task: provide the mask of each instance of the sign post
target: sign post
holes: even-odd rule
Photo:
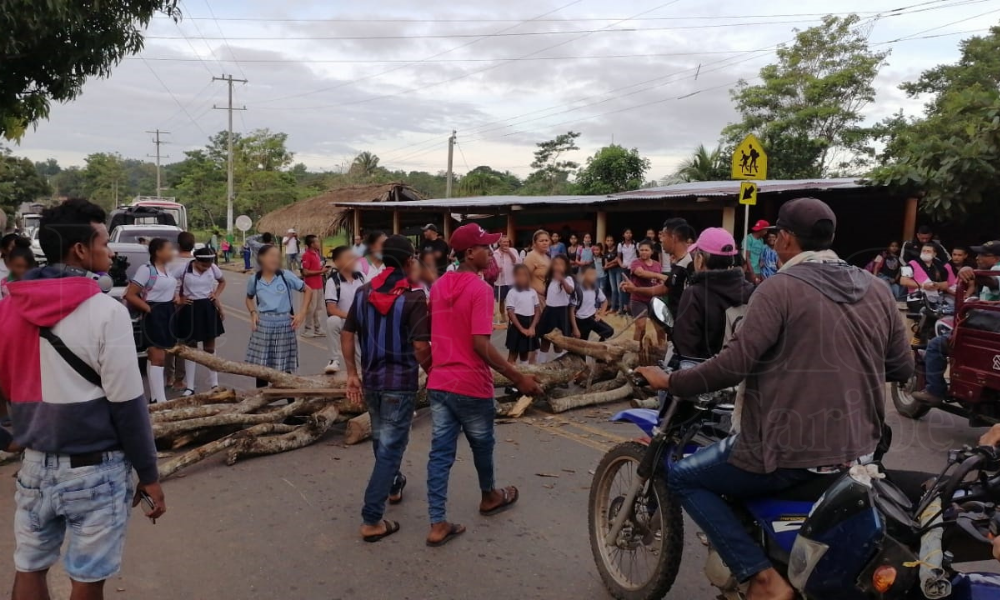
[[[235,224],[236,228],[242,232],[243,238],[243,243],[246,244],[246,232],[252,227],[253,221],[249,216],[245,215],[241,215],[236,219]]]
[[[768,158],[761,143],[754,135],[750,134],[736,147],[733,155],[731,177],[735,180],[754,180],[742,182],[739,203],[745,206],[744,227],[743,241],[749,234],[749,218],[750,206],[756,205],[758,189],[757,181],[766,180],[767,174]]]

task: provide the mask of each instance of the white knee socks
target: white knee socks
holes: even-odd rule
[[[167,400],[165,386],[164,371],[164,367],[160,366],[156,366],[149,364],[147,368],[147,377],[150,390],[151,402],[164,402]]]
[[[196,374],[197,363],[190,360],[185,360],[185,388],[193,391],[195,390]]]

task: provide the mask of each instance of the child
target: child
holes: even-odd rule
[[[244,243],[241,252],[244,263],[244,273],[249,273],[251,270],[251,263],[252,251],[249,243]]]
[[[522,264],[517,264],[513,271],[514,286],[508,293],[506,303],[507,316],[510,326],[507,333],[506,346],[509,352],[507,361],[514,365],[517,359],[534,365],[539,345],[536,329],[541,315],[540,304],[537,293],[530,287],[530,270]]]
[[[176,316],[178,340],[194,348],[200,341],[205,352],[209,354],[215,354],[216,339],[226,332],[223,325],[224,315],[220,299],[226,284],[222,271],[215,263],[216,256],[214,251],[207,246],[194,251],[194,259],[170,273],[178,282],[180,308]],[[195,387],[197,363],[187,360],[185,364],[184,389],[182,396],[191,396],[195,394]],[[213,389],[219,385],[217,372],[210,370],[208,388]]]
[[[603,320],[608,308],[608,300],[598,284],[597,271],[590,265],[581,268],[581,280],[580,285],[575,294],[574,301],[570,309],[571,319],[573,326],[573,336],[583,340],[588,340],[591,332],[597,333],[600,341],[605,341],[614,334],[614,329]]]
[[[169,272],[167,266],[175,257],[176,251],[168,239],[154,238],[148,244],[150,263],[139,268],[125,292],[124,299],[129,306],[142,314],[142,328],[148,356],[147,375],[150,391],[150,404],[167,401],[164,367],[166,359],[166,350],[173,348],[177,341],[173,325],[177,295],[177,281]]]
[[[0,282],[0,299],[7,297],[8,293],[7,284],[10,283],[20,281],[27,272],[36,266],[33,252],[29,246],[15,244],[12,250],[6,252],[3,259],[9,274]]]
[[[336,269],[328,278],[325,288],[325,297],[327,313],[327,336],[330,355],[329,363],[323,371],[327,374],[333,374],[340,371],[343,357],[341,338],[342,331],[358,290],[364,285],[364,277],[358,267],[359,259],[350,247],[343,245],[336,248],[330,253]]]
[[[551,344],[544,336],[557,329],[565,335],[570,334],[572,330],[569,311],[571,295],[575,288],[575,282],[570,274],[570,266],[569,259],[563,254],[557,254],[551,261],[551,265],[545,283],[546,294],[545,307],[542,313],[537,333],[540,337],[541,362],[546,362],[550,358],[548,354]]]
[[[654,250],[652,242],[645,240],[639,244],[638,251],[639,258],[629,265],[631,284],[638,288],[654,287],[658,284],[658,279],[662,276],[660,263],[653,259]],[[635,332],[634,339],[640,343],[643,339],[646,329],[647,317],[650,307],[651,297],[632,293],[630,308],[631,314],[635,321]],[[657,329],[659,338],[661,333]]]

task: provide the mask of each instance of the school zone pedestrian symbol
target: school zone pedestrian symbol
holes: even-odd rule
[[[733,179],[742,179],[763,180],[767,179],[767,155],[758,139],[752,134],[746,137],[736,148],[733,155],[731,175]]]

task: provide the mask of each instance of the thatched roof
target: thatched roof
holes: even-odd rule
[[[269,231],[279,236],[292,227],[302,234],[314,234],[327,237],[350,227],[350,210],[333,207],[334,203],[353,202],[358,203],[381,202],[405,202],[425,199],[414,188],[402,183],[354,185],[328,191],[319,196],[297,202],[274,211],[262,217],[257,225],[257,230],[261,232]]]

